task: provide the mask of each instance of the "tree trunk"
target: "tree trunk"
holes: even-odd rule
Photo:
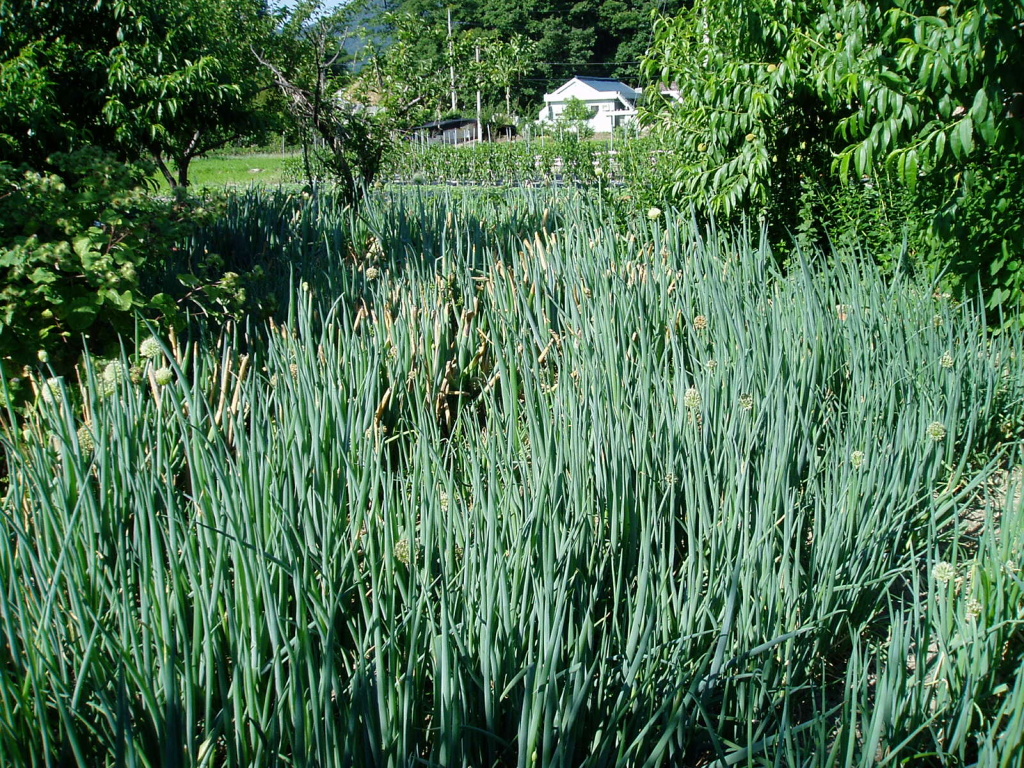
[[[154,151],[153,156],[158,168],[172,190],[177,187],[177,183],[173,174],[163,159],[162,155],[158,151]]]
[[[191,155],[184,155],[176,160],[176,164],[178,175],[178,187],[185,188],[189,186],[188,173],[191,160],[193,159]]]

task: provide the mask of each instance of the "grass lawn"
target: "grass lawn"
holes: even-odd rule
[[[221,155],[196,159],[191,163],[189,176],[191,185],[196,188],[209,187],[245,187],[255,184],[267,186],[276,186],[284,181],[285,164],[289,159],[298,157],[298,153],[267,153],[265,154]],[[167,189],[166,181],[160,178],[160,189]]]

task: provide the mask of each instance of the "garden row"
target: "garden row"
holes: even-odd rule
[[[390,154],[384,176],[405,183],[451,183],[489,185],[533,186],[563,183],[576,185],[633,184],[646,180],[656,171],[659,146],[655,140],[647,138],[618,139],[612,142],[581,139],[569,132],[558,138],[548,137],[537,139],[458,146],[442,144],[407,144]]]

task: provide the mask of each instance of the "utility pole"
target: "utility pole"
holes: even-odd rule
[[[449,54],[450,64],[450,80],[451,102],[451,109],[454,113],[457,109],[456,83],[455,74],[454,45],[452,12],[451,7],[447,9],[448,33]]]
[[[477,141],[479,144],[482,140],[482,123],[481,119],[482,113],[480,83],[480,46],[476,45],[475,56],[477,67],[477,71],[476,75],[477,79],[476,103],[477,119]]]

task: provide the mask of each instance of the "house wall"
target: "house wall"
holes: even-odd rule
[[[449,144],[456,144],[465,142],[476,138],[476,125],[473,123],[462,126],[445,130],[444,133],[443,142]]]
[[[612,132],[613,126],[627,124],[635,115],[635,110],[625,110],[619,100],[602,98],[601,100],[593,100],[581,99],[591,108],[592,112],[596,111],[588,122],[590,126],[595,132],[602,133]],[[560,117],[566,106],[566,101],[554,101],[546,104],[540,115],[540,121],[545,122],[553,122]]]
[[[614,110],[622,105],[616,100],[588,100],[582,99],[591,110],[594,117],[599,117],[602,113],[606,113]],[[555,120],[562,114],[567,105],[568,99],[564,101],[552,102],[547,105],[549,120]]]
[[[563,112],[568,101],[573,98],[579,99],[592,109],[593,117],[587,122],[596,133],[609,133],[617,126],[624,125],[634,119],[637,110],[627,110],[615,94],[595,90],[585,83],[577,81],[571,81],[555,92],[544,95],[545,105],[539,115],[540,122],[554,122]]]

